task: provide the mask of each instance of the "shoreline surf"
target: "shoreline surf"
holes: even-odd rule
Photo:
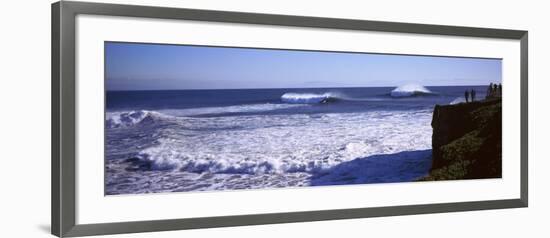
[[[365,183],[410,181],[426,175],[429,169],[432,130],[430,125],[434,105],[450,103],[461,95],[466,87],[451,86],[434,89],[415,87],[396,88],[302,89],[250,90],[237,92],[230,90],[200,92],[174,91],[170,93],[148,92],[107,92],[108,99],[106,118],[106,194],[146,193],[155,192],[223,190]],[[392,90],[400,91],[400,95],[392,97]],[[145,99],[153,97],[157,98],[153,104]],[[408,166],[416,169],[402,170]],[[406,91],[410,96],[401,96]]]

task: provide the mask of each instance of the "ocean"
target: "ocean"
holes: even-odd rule
[[[359,184],[414,181],[428,174],[431,164],[431,123],[434,104],[446,105],[464,102],[464,91],[474,89],[478,100],[485,97],[486,86],[449,86],[425,87],[418,85],[407,85],[399,87],[253,89],[133,91],[106,91],[105,138],[105,190],[107,195],[148,193],[314,186]]]

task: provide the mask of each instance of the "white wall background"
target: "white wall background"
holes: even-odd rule
[[[547,216],[550,211],[550,178],[547,171],[550,166],[548,157],[544,150],[549,126],[546,122],[550,119],[545,91],[550,87],[550,78],[548,54],[550,54],[550,35],[548,7],[545,1],[472,1],[468,0],[452,1],[406,1],[389,0],[377,2],[341,0],[335,1],[313,1],[279,0],[264,1],[242,0],[223,1],[205,0],[156,0],[110,0],[117,3],[129,2],[191,8],[344,18],[500,28],[529,30],[530,132],[530,208],[422,215],[271,225],[120,235],[114,237],[274,237],[294,237],[298,235],[321,237],[347,236],[352,237],[443,237],[514,237],[518,236],[545,237],[549,236]],[[1,186],[0,207],[0,237],[49,237],[50,215],[50,1],[44,0],[4,1],[1,17],[0,58],[0,112],[0,181]]]

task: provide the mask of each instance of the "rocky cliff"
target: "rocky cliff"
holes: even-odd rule
[[[482,101],[470,103],[462,103],[455,105],[436,105],[434,111],[431,125],[433,129],[432,142],[432,167],[429,175],[422,180],[441,180],[464,179],[495,178],[500,178],[502,171],[501,155],[502,149],[502,118],[501,99],[491,99]]]

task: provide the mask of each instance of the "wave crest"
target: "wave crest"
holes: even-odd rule
[[[407,84],[398,87],[394,89],[389,94],[393,97],[407,97],[423,95],[428,95],[433,94],[433,92],[421,85],[417,84]]]
[[[281,101],[285,103],[296,104],[312,104],[325,103],[334,102],[340,100],[341,98],[340,96],[334,93],[324,93],[320,94],[310,93],[286,93],[281,96]]]

